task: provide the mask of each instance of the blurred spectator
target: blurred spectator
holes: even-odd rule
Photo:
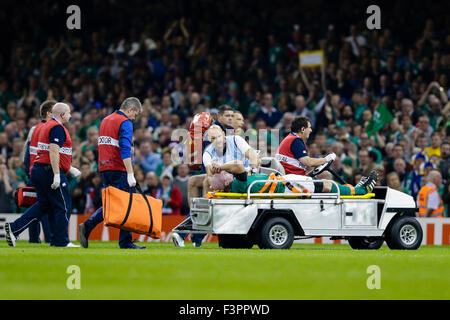
[[[137,182],[140,186],[144,186],[146,181],[145,176],[144,170],[139,166],[138,165],[134,165],[133,167],[133,171],[135,175],[135,178]]]
[[[144,193],[150,195],[154,197],[156,196],[157,190],[160,186],[159,178],[157,177],[155,173],[151,171],[146,174],[145,179],[145,183],[142,189]]]
[[[296,117],[303,116],[309,118],[314,124],[314,117],[312,113],[306,106],[306,101],[304,97],[305,96],[299,95],[295,97],[295,107],[294,116]]]
[[[268,93],[267,92],[264,96],[264,101],[262,105],[254,117],[255,121],[259,119],[263,119],[268,126],[271,127],[275,127],[276,124],[281,120],[282,116],[282,115],[278,109],[273,105],[273,99],[272,94]]]
[[[279,130],[279,135],[280,139],[282,139],[287,136],[290,132],[292,122],[295,118],[293,114],[290,112],[285,112],[282,119],[274,128]]]
[[[380,163],[382,158],[382,154],[380,150],[373,146],[375,144],[375,140],[373,136],[369,138],[368,134],[366,132],[362,132],[360,135],[359,140],[359,145],[361,149],[366,149],[370,152],[374,152],[377,155],[376,160],[377,163]]]
[[[423,169],[424,164],[428,161],[428,159],[423,152],[419,152],[419,153],[415,155],[412,162],[413,170],[407,174],[404,187],[406,193],[410,194],[412,196],[416,199],[418,193],[422,187]]]
[[[363,35],[359,34],[358,34],[356,25],[352,24],[349,29],[350,29],[350,35],[348,35],[345,39],[345,41],[349,42],[351,44],[352,52],[355,56],[359,56],[360,54],[360,47],[362,47],[366,45],[367,44],[367,40],[366,39]]]
[[[189,172],[189,168],[187,164],[181,164],[176,168],[177,174],[175,177],[173,182],[173,186],[178,188],[181,192],[183,201],[182,203],[181,210],[181,214],[186,216],[189,212],[189,208],[188,187],[188,182],[190,177]]]
[[[399,159],[403,160],[404,161],[406,166],[405,171],[410,171],[411,170],[410,165],[405,159],[404,150],[403,146],[401,144],[397,144],[393,146],[392,153],[392,158],[388,160],[386,169],[388,173],[393,172],[395,169],[395,161]]]
[[[12,193],[13,195],[13,187],[10,180],[9,175],[8,169],[5,162],[4,158],[0,154],[0,209],[0,213],[12,213],[14,210],[14,203]]]
[[[431,146],[428,147],[424,149],[424,150],[429,158],[430,158],[434,157],[432,156],[441,157],[441,144],[442,142],[440,134],[437,132],[433,132],[431,135]]]
[[[392,172],[395,172],[399,178],[400,182],[400,184],[404,187],[405,182],[407,173],[406,168],[406,161],[400,158],[394,161],[394,171]]]
[[[158,166],[162,161],[159,155],[152,151],[151,147],[150,142],[145,141],[140,145],[139,149],[136,149],[136,154],[135,163],[139,164],[144,170],[146,174],[150,171],[156,171],[156,170]]]
[[[369,155],[369,153],[367,149],[363,149],[359,151],[358,157],[359,163],[359,167],[361,170],[363,175],[368,177],[370,173],[373,169],[374,171],[375,163],[373,160]]]
[[[441,148],[441,157],[442,159],[440,163],[439,168],[441,172],[444,184],[445,183],[450,179],[448,179],[450,172],[450,142],[446,141],[442,143]]]
[[[388,174],[386,178],[387,186],[395,190],[403,192],[403,187],[402,189],[401,183],[399,177],[396,172],[392,172]]]
[[[92,172],[88,178],[90,185],[86,190],[86,202],[85,213],[89,214],[93,214],[96,210],[102,206],[102,200],[101,196],[102,184],[101,175],[96,172]]]
[[[423,134],[429,139],[434,130],[433,129],[431,125],[430,127],[430,122],[429,118],[426,114],[422,114],[419,118],[418,122],[418,126],[412,130],[411,135],[414,137],[419,136],[421,132]]]
[[[419,217],[444,217],[444,209],[443,202],[440,195],[438,190],[442,183],[442,176],[438,170],[431,170],[427,176],[427,183],[420,189],[417,200],[417,206],[419,209]]]
[[[450,217],[449,207],[450,203],[450,181],[447,181],[447,182],[444,187],[444,190],[442,199],[444,203],[445,211],[445,215],[446,217]]]
[[[173,175],[173,171],[174,165],[172,161],[172,154],[170,150],[167,150],[163,152],[162,158],[162,162],[158,164],[158,165],[155,172],[158,177],[160,177],[164,174],[167,173],[171,173],[169,174]]]
[[[7,136],[6,132],[0,132],[0,155],[2,155],[5,159],[8,158],[8,157],[12,150],[11,146],[8,140],[8,136]]]
[[[26,184],[26,183],[28,179],[26,174],[23,168],[23,162],[19,157],[15,156],[10,158],[9,157],[8,164],[9,171],[9,175],[18,185],[18,186]]]
[[[20,19],[11,19],[11,36],[0,49],[0,63],[3,67],[0,82],[0,153],[9,165],[11,157],[19,157],[28,132],[38,118],[35,106],[46,99],[65,101],[73,106],[72,122],[68,127],[73,139],[73,163],[88,163],[90,172],[97,171],[97,129],[102,118],[113,111],[127,95],[133,95],[144,101],[142,118],[135,123],[135,163],[144,169],[145,174],[172,167],[161,159],[161,150],[170,146],[172,130],[179,128],[188,128],[194,114],[201,111],[216,113],[219,105],[227,104],[243,113],[244,130],[280,128],[280,140],[288,132],[291,116],[305,115],[311,119],[313,128],[311,139],[316,145],[311,147],[317,156],[330,152],[335,141],[344,144],[342,167],[351,181],[358,176],[358,166],[361,162],[365,175],[369,167],[383,162],[388,172],[396,172],[415,197],[419,187],[420,165],[404,178],[397,152],[401,144],[407,173],[411,168],[407,163],[420,152],[426,151],[432,162],[421,170],[426,171],[439,163],[444,179],[448,179],[448,158],[443,141],[450,138],[450,83],[449,79],[450,61],[447,13],[437,4],[428,4],[418,1],[402,1],[397,5],[387,4],[385,33],[373,32],[349,22],[348,10],[336,1],[324,5],[322,0],[307,10],[268,2],[263,5],[268,14],[265,24],[255,17],[253,4],[230,0],[227,5],[189,12],[189,17],[170,22],[163,16],[153,16],[160,10],[158,2],[138,1],[141,15],[134,20],[133,28],[127,28],[122,16],[132,14],[135,6],[115,8],[108,2],[96,4],[86,22],[91,27],[82,33],[61,33],[55,29],[45,27],[55,10],[61,10],[61,4],[45,0],[37,2],[17,3],[11,9],[14,16],[25,16],[25,12],[40,12],[40,15],[26,15],[27,24]],[[298,53],[302,51],[324,49],[326,64],[320,68],[298,69]],[[370,138],[367,134],[367,128],[373,119],[380,101],[384,102],[394,118]],[[12,159],[9,174],[12,185],[21,180],[20,166]],[[405,14],[405,4],[410,12],[416,12],[414,26],[396,18]],[[164,8],[167,16],[179,15],[179,6],[170,0]],[[228,118],[219,113],[218,121],[223,127],[232,125]],[[330,13],[334,18],[333,24],[325,31],[317,27],[330,25]],[[229,23],[216,25],[217,17],[224,17]],[[271,141],[260,141],[261,150]],[[431,32],[429,26],[430,16],[434,24]],[[79,190],[87,187],[84,182],[78,185]],[[293,27],[300,19],[302,26]],[[283,20],[283,26],[273,22]],[[294,29],[287,33],[285,27]],[[362,9],[364,4],[356,3]]]
[[[166,215],[181,215],[181,207],[183,202],[183,198],[180,189],[173,185],[173,178],[171,174],[165,173],[161,178],[161,185],[157,189],[152,196],[158,199],[163,199],[163,207],[162,212]]]
[[[73,190],[72,194],[72,198],[73,208],[74,213],[84,213],[86,206],[86,200],[87,198],[85,192],[91,185],[91,167],[89,163],[81,163],[80,169],[81,175],[76,185]]]
[[[374,168],[374,170],[376,170],[378,175],[377,186],[386,186],[387,184],[387,177],[385,169],[383,165],[375,165]]]

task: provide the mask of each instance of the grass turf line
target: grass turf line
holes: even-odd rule
[[[289,250],[260,250],[256,246],[250,250],[227,250],[218,248],[217,243],[205,243],[202,248],[193,248],[189,242],[186,248],[175,248],[172,243],[145,243],[147,250],[119,250],[117,242],[105,242],[91,241],[89,249],[77,248],[51,248],[46,244],[31,244],[19,240],[16,248],[11,248],[2,240],[0,247],[0,299],[165,299],[169,300],[184,299],[321,299],[450,299],[450,275],[446,271],[450,263],[450,246],[424,246],[415,251],[394,251],[385,246],[378,250],[352,250],[348,244],[296,244]],[[81,270],[81,290],[67,290],[66,283],[69,276],[66,272],[69,265],[78,265]],[[366,269],[371,265],[379,265],[381,272],[381,290],[368,290],[366,283],[369,276]]]

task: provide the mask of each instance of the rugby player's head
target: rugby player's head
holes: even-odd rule
[[[221,191],[228,192],[230,189],[234,178],[233,175],[225,171],[222,171],[219,173],[214,174],[211,180],[211,189],[215,191]]]

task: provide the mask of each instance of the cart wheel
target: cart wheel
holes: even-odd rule
[[[404,216],[394,221],[392,225],[386,234],[386,242],[390,249],[410,250],[414,250],[419,248],[421,244],[423,235],[423,231],[421,225],[415,218],[411,217]]]
[[[290,222],[284,218],[280,217],[274,217],[265,221],[260,230],[260,238],[258,242],[258,246],[262,249],[288,249],[291,247],[294,240],[294,230]]]
[[[359,249],[374,250],[379,249],[382,245],[384,241],[385,240],[381,237],[352,237],[348,239],[350,246],[354,249]]]
[[[247,235],[237,235],[225,234],[222,234],[218,235],[218,241],[219,247],[221,247],[227,249],[250,249],[253,247],[254,243]]]

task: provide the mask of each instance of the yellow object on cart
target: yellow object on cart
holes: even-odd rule
[[[250,198],[269,198],[282,199],[303,198],[307,198],[311,196],[310,194],[306,193],[299,194],[297,193],[289,193],[285,194],[268,195],[262,194],[256,194]],[[237,199],[243,199],[247,198],[247,193],[238,193],[216,192],[210,192],[205,196],[208,198],[214,198]],[[370,199],[376,196],[374,193],[368,193],[364,195],[342,196],[341,195],[341,199]]]

